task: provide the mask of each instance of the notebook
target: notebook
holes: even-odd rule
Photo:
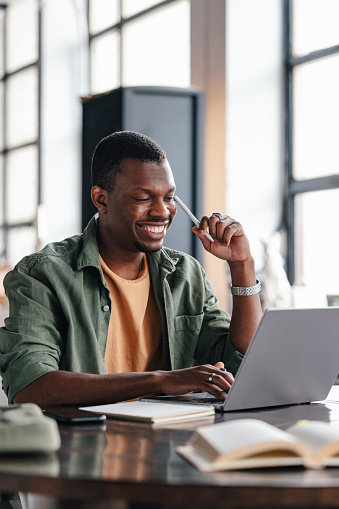
[[[164,404],[160,401],[155,400],[151,401],[132,401],[119,403],[99,405],[79,408],[84,411],[108,415],[108,417],[125,420],[131,420],[139,422],[150,423],[154,425],[159,424],[166,424],[179,422],[187,420],[195,420],[204,418],[215,414],[215,410],[213,405],[205,405]]]
[[[215,406],[215,410],[221,412],[306,403],[325,400],[339,372],[339,306],[316,309],[270,309],[266,310],[235,377],[235,380],[224,401],[217,400],[207,393],[192,394],[181,396],[158,396],[157,399],[170,402],[174,400],[180,403],[206,404]]]

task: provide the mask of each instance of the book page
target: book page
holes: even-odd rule
[[[315,461],[321,461],[328,457],[338,456],[338,460],[337,464],[339,464],[339,424],[317,421],[301,421],[285,430],[289,433],[305,443],[308,446]]]
[[[239,459],[276,450],[280,456],[283,450],[285,455],[294,456],[298,455],[303,456],[306,450],[305,446],[297,440],[297,438],[263,421],[252,419],[240,419],[210,426],[199,428],[188,444],[209,461],[229,461],[235,459]]]

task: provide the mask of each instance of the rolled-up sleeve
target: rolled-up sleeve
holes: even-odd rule
[[[4,284],[10,304],[9,317],[5,319],[5,326],[0,329],[0,370],[4,389],[7,394],[9,402],[12,402],[14,397],[18,392],[38,378],[47,373],[58,369],[64,348],[62,332],[65,326],[57,297],[47,283],[41,281],[19,268],[16,268],[6,276]]]

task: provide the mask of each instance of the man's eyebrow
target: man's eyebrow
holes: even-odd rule
[[[147,194],[151,194],[153,191],[147,188],[139,187],[138,187],[131,189],[132,192],[136,191],[140,191],[145,193]],[[176,188],[174,186],[167,191],[167,193],[175,192]]]
[[[132,193],[134,191],[142,191],[142,192],[150,194],[151,192],[151,190],[146,188],[138,187],[131,189]]]

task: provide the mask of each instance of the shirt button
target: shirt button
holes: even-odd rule
[[[102,311],[106,312],[109,311],[109,306],[108,305],[104,305],[102,308]]]

